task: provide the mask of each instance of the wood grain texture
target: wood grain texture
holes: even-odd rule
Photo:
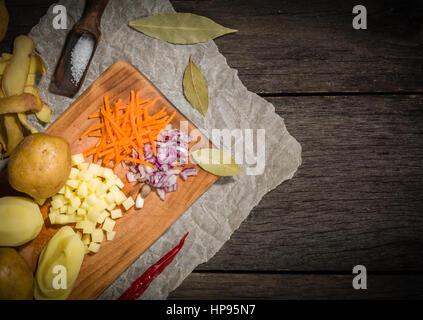
[[[131,209],[125,213],[123,217],[117,220],[115,227],[116,235],[113,241],[103,241],[100,251],[93,255],[86,255],[74,287],[69,299],[94,299],[105,289],[155,241],[159,238],[194,201],[216,181],[217,177],[196,166],[198,173],[197,177],[178,183],[178,191],[166,194],[166,201],[161,201],[155,192],[146,199],[142,210]],[[50,134],[63,137],[70,143],[72,154],[80,153],[96,143],[98,138],[85,138],[80,141],[79,136],[88,129],[98,123],[99,119],[89,120],[88,115],[97,112],[102,104],[104,95],[108,96],[111,102],[121,98],[123,103],[128,103],[130,95],[130,90],[142,91],[141,98],[151,101],[157,97],[158,99],[148,112],[153,113],[159,112],[164,106],[169,115],[176,110],[172,105],[145,77],[129,64],[124,62],[117,62],[101,75],[46,131]],[[50,226],[48,218],[49,203],[46,203],[41,209],[45,222],[40,234],[32,241],[18,250],[34,271],[39,254],[47,242],[61,226]],[[127,182],[124,168],[119,164],[115,172],[125,184],[123,191],[126,195],[131,195],[134,199],[141,185]],[[178,111],[171,122],[174,128],[180,128],[180,122],[187,120]],[[209,141],[203,136],[198,143],[209,147]],[[187,121],[188,133],[195,129],[194,125]],[[93,161],[92,156],[85,161]],[[192,163],[187,166],[193,167]]]
[[[229,6],[226,0],[215,0],[206,2],[172,1],[176,11],[194,13],[206,16],[227,27],[237,29],[238,33],[228,35],[214,40],[231,67],[237,69],[240,77],[249,90],[258,93],[272,94],[277,93],[352,92],[376,92],[423,91],[423,79],[419,76],[423,70],[423,35],[421,27],[423,12],[423,2],[416,0],[366,1],[363,5],[367,7],[368,30],[353,30],[352,25],[353,16],[352,8],[360,2],[352,0],[341,1],[333,0],[314,1],[302,0],[295,1],[285,0],[274,1],[266,0],[234,0]]]
[[[354,290],[352,286],[353,275],[326,275],[304,274],[257,274],[221,273],[200,273],[196,272],[189,275],[179,288],[170,294],[169,299],[213,299],[217,300],[226,299],[250,299],[254,300],[265,299],[286,299],[301,300],[318,299],[322,300],[331,299],[337,300],[344,299],[423,299],[423,275],[368,275],[368,290]]]
[[[288,129],[303,145],[303,164],[294,178],[268,193],[213,259],[202,265],[171,294],[170,298],[287,298],[294,299],[361,298],[362,292],[352,291],[350,271],[357,262],[365,264],[372,271],[394,271],[394,275],[370,276],[369,288],[377,286],[377,292],[368,289],[364,298],[421,298],[421,274],[401,273],[407,270],[421,272],[423,247],[422,208],[422,96],[360,96],[360,93],[422,91],[422,52],[421,1],[365,1],[368,12],[368,31],[352,30],[352,7],[359,2],[326,0],[316,2],[279,0],[211,1],[172,1],[176,10],[201,14],[240,32],[216,39],[216,43],[231,67],[238,69],[240,78],[249,90],[268,95],[267,99],[275,105],[278,113],[285,118]],[[11,52],[12,41],[18,34],[28,33],[54,0],[17,0],[8,2],[11,19],[8,35],[0,44],[0,52]],[[329,95],[335,92],[354,93],[358,96],[276,98],[271,95],[325,93]],[[340,275],[318,274],[321,270],[343,271]],[[287,274],[271,273],[286,270]],[[263,270],[271,274],[255,273]]]
[[[277,113],[283,117],[289,131],[303,146],[303,162],[293,179],[284,183],[266,195],[231,238],[209,262],[199,266],[197,270],[271,270],[309,271],[318,270],[351,271],[354,265],[363,264],[370,270],[423,270],[423,197],[423,96],[355,96],[351,97],[300,97],[268,98],[276,107]]]

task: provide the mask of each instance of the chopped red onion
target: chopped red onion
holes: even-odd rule
[[[167,128],[158,134],[158,139],[155,143],[156,147],[156,157],[150,143],[146,143],[143,147],[143,160],[155,166],[157,170],[149,166],[140,164],[133,164],[127,167],[127,178],[129,182],[137,181],[144,182],[151,186],[156,188],[157,193],[163,202],[167,192],[173,192],[177,190],[177,177],[179,174],[184,181],[189,176],[193,176],[197,174],[196,168],[190,168],[182,170],[174,169],[177,165],[184,166],[188,163],[188,143],[192,141],[192,137],[185,132],[181,132],[168,126]],[[139,155],[136,150],[132,150],[132,157],[139,159]]]
[[[127,177],[128,182],[133,182],[137,181],[137,179],[134,173],[130,171],[128,171],[126,175]]]
[[[142,208],[144,204],[144,200],[141,196],[141,194],[138,194],[137,199],[136,197],[135,207],[138,209]]]
[[[197,175],[197,171],[196,168],[187,168],[180,172],[181,179],[182,178],[184,181],[187,180],[188,176],[195,176]]]

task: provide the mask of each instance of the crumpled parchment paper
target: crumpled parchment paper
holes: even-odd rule
[[[211,128],[244,129],[265,129],[266,143],[266,165],[263,175],[240,175],[229,179],[221,178],[198,199],[178,220],[107,289],[102,293],[99,299],[115,299],[121,295],[130,284],[148,268],[178,243],[186,231],[190,232],[183,248],[166,270],[153,281],[141,299],[165,299],[198,265],[207,261],[217,252],[266,193],[284,181],[291,178],[301,163],[301,146],[288,132],[282,119],[275,112],[273,105],[257,95],[247,90],[238,78],[236,70],[231,69],[213,41],[194,45],[174,45],[151,38],[128,27],[128,22],[148,15],[175,11],[168,0],[111,0],[104,13],[101,24],[102,38],[96,52],[85,82],[78,95],[82,93],[91,83],[116,61],[121,60],[127,61],[147,76],[184,115],[207,134]],[[53,4],[46,14],[29,34],[36,44],[36,49],[44,59],[48,68],[48,74],[42,78],[39,84],[40,95],[54,110],[53,121],[75,100],[52,94],[48,90],[49,84],[64,43],[68,30],[55,30],[53,26]],[[206,78],[209,86],[209,109],[205,118],[192,108],[183,95],[182,79],[190,54]],[[64,0],[57,3],[66,6],[68,17],[68,29],[81,17],[85,1]],[[41,130],[47,129],[33,117],[29,121]],[[219,142],[212,141],[216,146]]]

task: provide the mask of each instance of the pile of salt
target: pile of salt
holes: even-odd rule
[[[78,84],[81,78],[84,73],[89,61],[93,51],[94,47],[94,40],[90,36],[82,35],[78,40],[73,49],[71,53],[71,63],[72,83]]]

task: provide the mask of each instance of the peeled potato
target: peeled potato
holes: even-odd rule
[[[39,207],[32,199],[21,197],[4,197],[0,199],[0,246],[19,246],[28,242],[35,238],[40,232],[44,222]]]
[[[65,300],[69,296],[79,272],[85,253],[84,245],[79,237],[70,226],[65,226],[60,229],[50,240],[42,252],[39,258],[35,279],[34,297],[38,300]],[[60,287],[57,282],[55,288],[55,277],[63,275],[66,283],[65,289]],[[66,273],[65,275],[61,274],[55,270],[55,266],[63,266]]]

